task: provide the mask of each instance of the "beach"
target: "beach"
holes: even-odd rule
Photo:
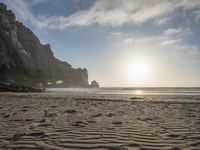
[[[200,96],[190,95],[186,96],[180,95],[137,95],[89,94],[76,94],[54,93],[0,93],[0,149],[5,150],[9,149],[18,150],[40,149],[63,150],[81,150],[85,149],[98,150],[190,150],[200,150]]]

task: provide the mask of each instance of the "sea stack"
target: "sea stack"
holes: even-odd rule
[[[99,87],[99,83],[97,81],[93,80],[90,85],[91,88],[95,88]]]

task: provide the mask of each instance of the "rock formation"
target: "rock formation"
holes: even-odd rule
[[[31,86],[18,84],[14,83],[9,83],[5,82],[7,83],[0,82],[0,92],[35,92],[33,93],[45,92],[45,89],[44,88],[40,88]]]
[[[97,81],[93,80],[90,85],[90,87],[94,88],[99,87],[99,83]]]
[[[42,45],[39,40],[32,31],[16,20],[15,15],[11,10],[7,10],[7,6],[0,2],[0,81],[7,82],[11,82],[27,84],[32,85],[54,86],[73,87],[89,87],[88,80],[88,76],[87,69],[80,69],[82,68],[74,69],[68,62],[63,62],[57,59],[54,55],[49,44]],[[56,81],[61,81],[58,85]]]

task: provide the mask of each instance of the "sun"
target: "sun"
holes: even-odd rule
[[[128,80],[137,84],[143,84],[149,81],[152,71],[152,67],[150,63],[146,60],[141,58],[137,59],[131,59],[131,60],[127,62],[126,68],[126,72]]]

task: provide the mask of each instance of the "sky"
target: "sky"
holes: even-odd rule
[[[152,87],[156,86],[161,87],[200,86],[200,0],[0,0],[8,6],[16,15],[16,18],[33,31],[38,37],[43,44],[50,43],[55,56],[61,60],[66,61],[71,64],[75,68],[88,68],[89,81],[97,80],[102,87],[132,87],[139,86]]]

